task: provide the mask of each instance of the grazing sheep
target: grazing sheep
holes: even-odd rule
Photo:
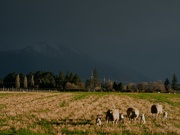
[[[165,122],[166,124],[166,120],[168,117],[168,113],[167,112],[163,112],[164,123]]]
[[[101,126],[102,124],[102,119],[101,121],[102,117],[102,114],[98,114],[96,120],[96,124],[97,126]]]
[[[138,118],[139,114],[139,110],[136,108],[128,108],[127,111],[127,117],[128,117],[130,121],[136,120]]]
[[[141,114],[140,118],[140,122],[141,124],[145,124],[146,123],[145,119],[145,115],[143,114]]]
[[[167,118],[168,114],[167,112],[163,112],[163,118]]]
[[[114,124],[115,123],[116,123],[116,125],[119,120],[119,110],[117,109],[111,109],[107,111],[106,116],[106,126],[110,120],[111,121],[113,122],[113,126]]]
[[[119,115],[119,121],[122,123],[124,123],[124,116],[121,112]]]
[[[162,105],[158,104],[156,105],[152,105],[151,108],[151,112],[153,116],[155,113],[155,116],[158,116],[163,113],[163,109]]]

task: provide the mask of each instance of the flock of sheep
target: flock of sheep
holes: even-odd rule
[[[118,123],[119,122],[124,123],[124,118],[125,118],[123,114],[121,113],[120,113],[119,109],[109,109],[106,113],[106,125],[108,125],[108,122],[111,121],[112,121],[113,125]],[[145,124],[146,122],[144,113],[140,115],[140,114],[139,110],[136,108],[132,108],[132,107],[127,109],[127,117],[132,123],[132,121],[136,121],[137,118],[140,117],[140,122],[141,124]],[[159,104],[155,104],[157,105],[152,105],[151,108],[151,112],[153,116],[158,117],[159,115],[163,115],[164,118],[167,118],[168,113],[167,112],[163,112],[163,106]],[[96,120],[96,124],[99,126],[103,125],[102,124],[102,116],[103,116],[102,114],[98,114]]]

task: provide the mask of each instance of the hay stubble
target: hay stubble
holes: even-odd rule
[[[1,121],[0,126],[0,131],[12,130],[12,128],[15,130],[26,129],[34,132],[54,134],[74,134],[128,134],[180,134],[180,128],[179,123],[180,119],[179,114],[179,106],[174,106],[165,102],[161,102],[165,109],[169,114],[168,120],[155,120],[151,118],[150,108],[153,103],[156,103],[149,100],[137,98],[134,98],[125,94],[114,93],[108,94],[110,93],[101,94],[97,93],[37,93],[11,93],[0,97],[1,108],[0,113],[0,117]],[[111,123],[107,127],[105,124],[105,112],[110,108],[119,108],[121,113],[126,114],[127,107],[137,107],[140,111],[140,112],[145,114],[146,120],[146,124],[139,124],[139,120],[133,123],[129,123],[127,119],[125,120],[125,124],[120,124],[113,127]],[[102,120],[103,124],[101,127],[97,127],[95,123],[96,114],[100,113],[104,115]],[[178,96],[174,99],[169,99],[173,102],[177,102]]]

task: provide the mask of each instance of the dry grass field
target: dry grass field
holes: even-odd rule
[[[180,94],[163,94],[153,93],[149,94],[145,93],[92,93],[85,92],[73,93],[33,92],[26,92],[22,93],[18,92],[0,92],[0,134],[7,135],[11,134],[20,135],[64,135],[68,134],[87,135],[131,135],[160,135],[164,134],[175,135],[180,135]],[[127,117],[124,124],[120,124],[113,126],[111,122],[107,127],[105,121],[105,112],[110,108],[119,108],[121,113],[126,114],[127,107],[137,107],[140,111],[140,112],[145,114],[146,120],[146,124],[140,124],[139,120],[133,123],[129,123]],[[156,119],[152,118],[150,111],[150,106],[155,103],[160,103],[164,106],[164,110],[168,112],[168,119]],[[95,123],[96,115],[100,113],[103,113],[102,126],[97,126]]]

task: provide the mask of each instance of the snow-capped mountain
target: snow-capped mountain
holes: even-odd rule
[[[38,42],[40,43],[36,43],[25,48],[24,51],[30,51],[28,52],[34,51],[38,53],[48,57],[55,58],[62,56],[63,57],[64,55],[65,57],[68,52],[69,54],[71,50],[71,53],[75,53],[80,54],[80,52],[74,48],[66,47],[64,45],[52,42]]]
[[[145,81],[148,79],[131,69],[121,67],[114,67],[109,64],[101,62],[101,61],[95,58],[93,58],[83,52],[78,50],[78,49],[71,47],[67,47],[63,45],[56,43],[41,42],[29,46],[20,50],[12,51],[1,52],[0,55],[1,66],[0,67],[0,76],[1,78],[5,77],[8,73],[14,72],[18,73],[22,73],[27,74],[25,73],[40,71],[38,70],[45,71],[50,71],[57,75],[60,71],[60,70],[64,72],[72,72],[77,74],[82,78],[80,79],[84,80],[88,79],[91,75],[92,70],[95,68],[97,69],[99,76],[100,79],[104,78],[111,79],[115,81],[130,82]]]

